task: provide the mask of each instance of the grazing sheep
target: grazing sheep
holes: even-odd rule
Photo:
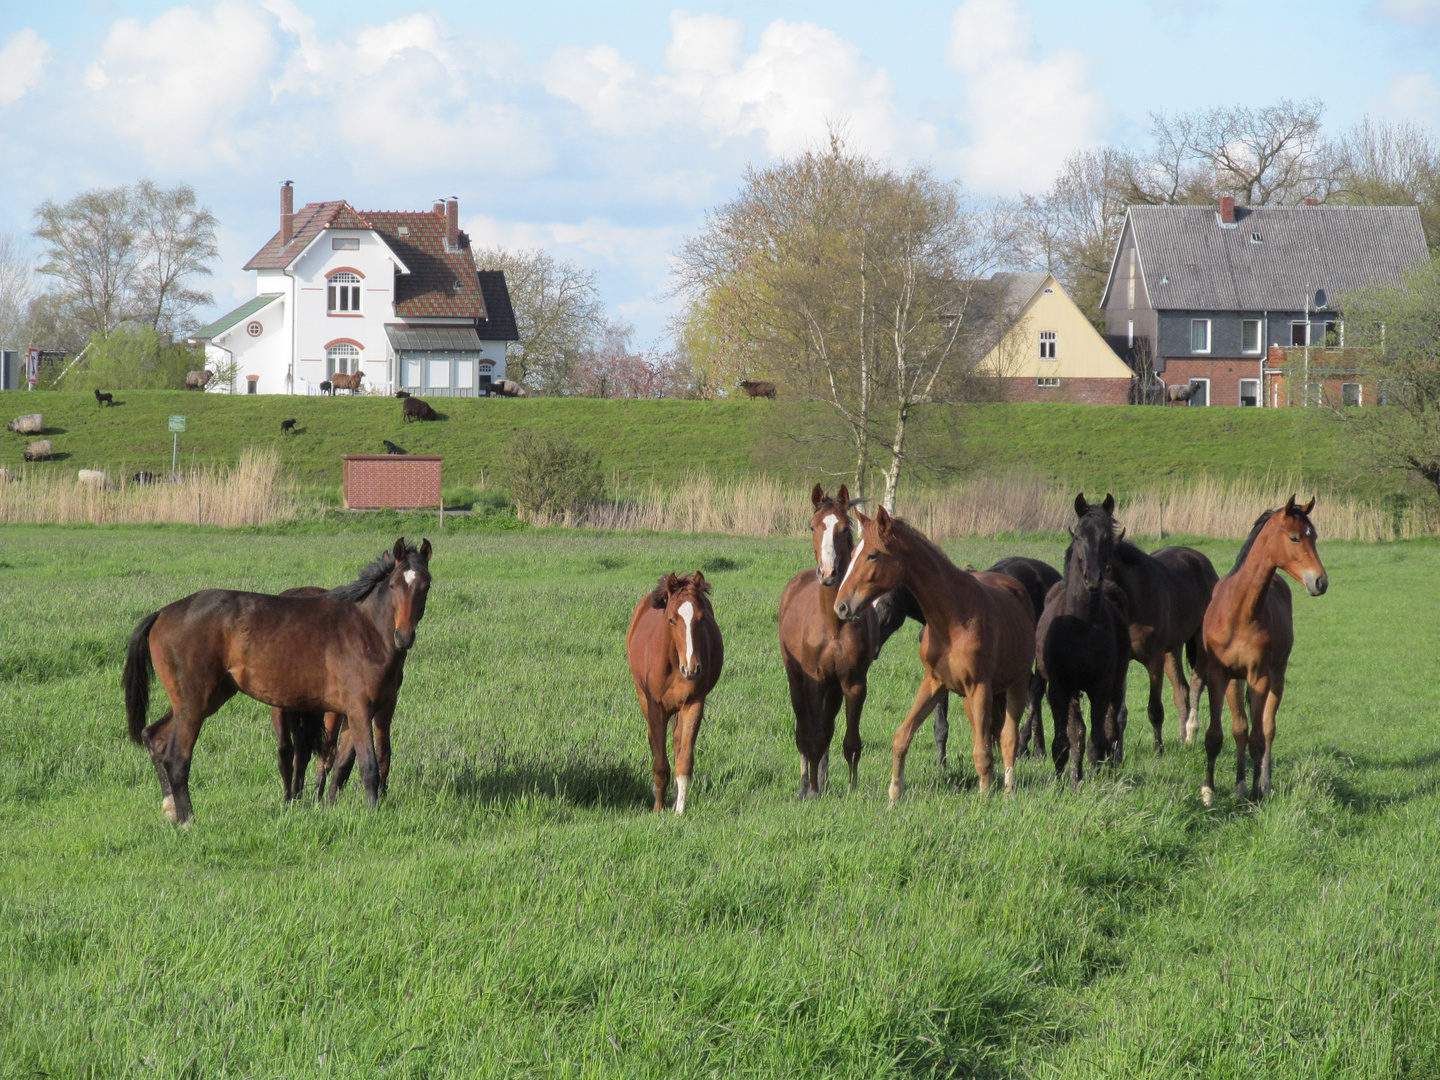
[[[1190,383],[1186,385],[1168,385],[1167,390],[1167,398],[1170,403],[1188,403],[1193,397],[1202,384],[1198,383]]]
[[[24,461],[29,462],[49,459],[54,452],[52,442],[48,439],[29,442],[22,455]]]
[[[187,372],[185,383],[186,389],[197,390],[203,390],[213,378],[214,372],[208,369]]]
[[[331,377],[333,390],[349,390],[352,395],[359,389],[364,375],[364,371],[358,371],[353,374],[348,374],[341,372],[334,373]]]
[[[94,394],[97,401],[97,406],[114,406],[113,393],[103,393],[96,388]]]
[[[405,399],[413,396],[407,391],[402,389],[396,392],[394,396],[398,399]]]
[[[293,418],[280,421],[281,434],[293,433],[297,421]]]
[[[132,482],[140,486],[148,486],[158,483],[160,479],[158,475],[148,471],[142,470],[133,475]]]
[[[766,381],[755,381],[747,380],[739,382],[739,387],[745,391],[750,398],[764,397],[772,400],[776,398],[777,389],[774,383]]]
[[[112,487],[111,482],[105,472],[98,470],[81,469],[78,474],[78,482],[82,485],[104,490]]]
[[[435,420],[439,418],[432,407],[422,399],[411,397],[404,400],[402,406],[402,419],[406,422],[414,420]]]
[[[27,414],[18,417],[7,425],[7,430],[23,434],[39,434],[44,430],[43,414]]]
[[[491,386],[491,394],[504,397],[523,398],[528,396],[527,392],[521,384],[512,380],[504,379],[494,380]]]
[[[387,439],[382,441],[387,454],[396,455],[404,455],[406,451],[393,442]]]
[[[333,384],[329,381],[322,381],[319,385],[319,390],[322,395],[329,395],[333,396]]]

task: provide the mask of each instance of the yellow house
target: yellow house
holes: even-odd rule
[[[1014,313],[1012,324],[989,354],[977,365],[977,373],[1000,377],[1006,401],[1128,404],[1133,374],[1050,273],[996,273],[991,279],[1006,310]]]

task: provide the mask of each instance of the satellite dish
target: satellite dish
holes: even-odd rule
[[[1327,297],[1324,289],[1318,289],[1315,294],[1314,305],[1317,310],[1324,310],[1327,306]]]

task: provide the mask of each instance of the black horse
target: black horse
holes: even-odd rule
[[[988,572],[1004,573],[1018,580],[1030,598],[1038,620],[1044,609],[1046,596],[1050,588],[1062,579],[1060,573],[1048,564],[1040,560],[1016,556],[1003,559],[988,568]],[[909,617],[924,626],[925,620],[917,599],[903,586],[877,599],[873,605],[878,622],[877,659],[881,647]],[[1039,749],[1043,754],[1043,724],[1039,722],[1041,704],[1045,693],[1045,681],[1037,671],[1032,672],[1029,703],[1020,734],[1019,753],[1027,753],[1032,727],[1040,732]],[[943,768],[947,759],[948,725],[948,693],[942,696],[933,713],[937,761]]]
[[[1106,579],[1116,544],[1113,497],[1108,495],[1101,505],[1090,505],[1080,493],[1074,502],[1078,521],[1071,528],[1073,540],[1066,552],[1064,579],[1051,590],[1037,630],[1037,651],[1041,673],[1048,681],[1047,697],[1054,726],[1052,755],[1058,777],[1069,763],[1071,780],[1077,784],[1083,779],[1082,743],[1092,768],[1105,759],[1117,765],[1123,760],[1123,717],[1127,672],[1130,655],[1125,594]],[[1091,720],[1088,743],[1080,699],[1082,693],[1090,698]]]

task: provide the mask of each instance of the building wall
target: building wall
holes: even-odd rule
[[[1039,387],[1035,378],[1007,377],[1001,380],[1005,401],[1028,403],[1060,403],[1106,405],[1128,405],[1132,379],[1128,378],[1061,378],[1060,387]]]
[[[349,339],[361,347],[360,362],[368,384],[389,381],[389,345],[384,329],[386,322],[394,321],[394,293],[395,261],[386,244],[374,233],[367,230],[328,230],[324,230],[291,267],[298,285],[295,349],[296,392],[302,392],[302,379],[314,386],[327,378],[326,348],[337,339]],[[327,274],[348,267],[361,275],[361,314],[330,314],[327,310]],[[359,240],[358,250],[334,250],[335,240]]]
[[[233,393],[247,393],[247,375],[257,375],[257,393],[287,393],[286,377],[289,370],[290,342],[288,315],[289,304],[281,297],[218,336],[206,345],[206,365],[217,369],[233,360],[239,365]],[[253,322],[260,324],[261,332],[258,336],[249,335],[248,328]]]
[[[1240,406],[1240,379],[1261,379],[1263,363],[1260,358],[1223,357],[1205,358],[1169,358],[1164,376],[1168,385],[1187,385],[1193,378],[1209,379],[1209,406]],[[1264,386],[1262,381],[1260,390],[1263,397]]]

